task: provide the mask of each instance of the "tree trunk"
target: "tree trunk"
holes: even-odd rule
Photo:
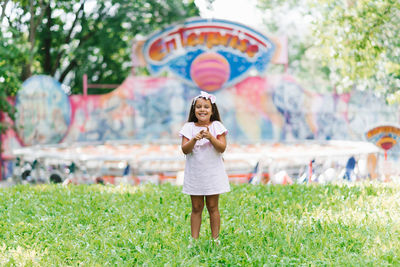
[[[21,80],[24,81],[30,77],[32,76],[31,68],[31,64],[32,63],[28,62],[23,66],[21,76]]]
[[[77,62],[76,60],[72,60],[68,66],[62,73],[59,79],[59,82],[62,83],[63,83],[64,79],[65,79],[69,72],[77,66]]]
[[[49,74],[47,75],[52,75],[52,65],[51,52],[52,41],[51,32],[51,28],[53,25],[53,21],[51,17],[51,10],[50,6],[47,6],[46,9],[47,24],[46,25],[46,36],[43,41],[44,42],[43,46],[44,52],[44,60],[43,65],[44,73]]]
[[[40,0],[39,6],[40,10],[40,12],[39,17],[35,16],[36,11],[33,0],[29,0],[30,5],[29,10],[30,16],[29,35],[30,51],[30,56],[28,62],[26,62],[22,69],[21,77],[22,81],[24,81],[31,76],[32,76],[32,63],[34,56],[35,41],[36,35],[36,31],[39,24],[41,22],[45,12],[46,6],[43,0]],[[50,3],[49,2],[48,7],[50,7]],[[36,22],[35,20],[36,17]]]

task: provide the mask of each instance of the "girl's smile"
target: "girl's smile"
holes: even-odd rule
[[[198,124],[204,125],[208,125],[210,123],[210,119],[212,114],[212,107],[211,102],[209,99],[199,98],[196,100],[195,107],[195,115],[198,120]]]

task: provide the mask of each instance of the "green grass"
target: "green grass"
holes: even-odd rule
[[[376,184],[360,184],[355,186],[322,185],[263,186],[244,185],[232,186],[232,191],[220,196],[221,227],[220,246],[211,242],[208,215],[204,210],[200,238],[192,248],[188,248],[190,232],[190,198],[181,193],[181,188],[173,185],[129,187],[90,185],[64,187],[60,185],[22,186],[0,189],[0,266],[22,265],[27,266],[103,266],[107,265],[120,266],[145,265],[152,266],[200,266],[220,265],[239,266],[303,265],[312,266],[383,266],[400,264],[400,185]]]

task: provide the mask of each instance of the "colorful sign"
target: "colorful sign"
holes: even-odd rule
[[[374,143],[379,147],[387,151],[393,148],[400,140],[400,128],[393,126],[386,125],[384,126],[379,126],[374,128],[370,130],[366,133],[366,136],[368,140]]]
[[[22,85],[22,89],[18,91],[16,99],[16,110],[17,108],[16,124],[18,135],[24,145],[45,144],[52,144],[59,143],[67,133],[71,118],[71,110],[69,98],[62,89],[60,83],[52,77],[43,75],[29,77]]]
[[[249,71],[253,69],[263,73],[270,61],[275,49],[274,43],[261,33],[241,24],[219,19],[212,19],[192,18],[181,24],[171,26],[150,36],[143,45],[142,50],[144,58],[151,73],[156,75],[165,70],[172,72],[189,84],[206,91],[214,91],[231,86],[241,81],[249,75]]]

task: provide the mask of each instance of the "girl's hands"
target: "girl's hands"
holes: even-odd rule
[[[207,130],[203,130],[199,133],[202,133],[202,138],[205,138],[209,140],[212,138],[211,132],[210,134],[209,129],[207,126]]]
[[[211,135],[208,130],[208,128],[207,127],[207,132],[204,130],[202,130],[198,133],[191,139],[190,140],[187,138],[183,136],[182,137],[182,142],[181,147],[184,154],[187,154],[192,152],[196,142],[200,140],[206,136],[211,136]],[[208,131],[208,135],[207,133]]]
[[[202,133],[203,138],[205,138],[209,140],[210,142],[218,152],[222,153],[225,151],[226,147],[226,139],[225,134],[219,135],[216,137],[213,136],[210,132],[208,127],[207,126],[207,130],[203,130]]]
[[[210,142],[218,152],[222,153],[225,151],[226,147],[226,139],[225,134],[218,135],[217,137],[213,137],[209,131],[209,130],[208,126],[206,130],[202,130],[191,139],[190,140],[187,138],[183,136],[182,138],[182,142],[181,147],[184,154],[187,154],[192,152],[196,142],[201,139],[204,138],[208,139]]]
[[[197,141],[203,139],[201,138],[205,138],[209,140],[212,138],[211,132],[210,134],[209,129],[207,126],[207,130],[202,130],[193,138]]]
[[[204,130],[202,130],[197,134],[195,135],[194,139],[197,141],[203,138],[203,134]]]

